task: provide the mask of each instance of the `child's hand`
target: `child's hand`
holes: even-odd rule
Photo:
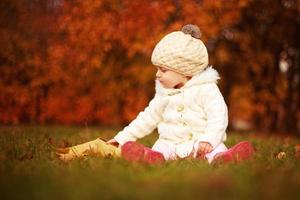
[[[105,143],[113,145],[117,147],[119,146],[119,144],[115,139],[111,139]]]
[[[197,159],[198,157],[201,158],[205,156],[205,154],[210,153],[213,149],[212,145],[210,143],[206,142],[200,142],[198,148],[198,150],[196,155]]]

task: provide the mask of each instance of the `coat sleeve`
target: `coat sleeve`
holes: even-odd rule
[[[118,143],[122,145],[128,141],[135,141],[140,138],[142,138],[147,135],[151,133],[156,128],[158,124],[162,119],[162,115],[165,105],[165,101],[164,103],[163,98],[158,95],[156,95],[149,103],[149,104],[145,109],[144,111],[140,112],[138,116],[126,127],[115,136],[114,138]]]
[[[203,133],[197,135],[197,139],[195,145],[196,150],[200,142],[207,142],[211,144],[213,148],[214,148],[221,143],[226,135],[226,130],[228,123],[228,113],[227,106],[221,93],[218,87],[215,83],[211,83],[201,86],[201,87],[197,97],[198,104],[202,107],[206,115],[207,123]]]

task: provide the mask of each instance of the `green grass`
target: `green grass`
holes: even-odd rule
[[[152,166],[135,163],[129,163],[122,159],[103,159],[95,156],[76,160],[66,164],[57,160],[53,151],[53,146],[63,146],[81,143],[99,137],[110,139],[119,129],[67,127],[40,127],[26,126],[6,127],[2,126],[0,132],[0,199],[144,199],[251,199],[300,199],[300,160],[294,159],[294,145],[299,144],[299,139],[290,137],[258,136],[252,133],[234,134],[228,134],[226,145],[231,146],[242,140],[249,140],[254,144],[257,152],[252,160],[236,164],[210,165],[203,161],[189,160],[172,161],[158,166]],[[140,141],[150,147],[157,136],[154,134]],[[280,160],[273,155],[281,151],[286,152],[287,158]]]

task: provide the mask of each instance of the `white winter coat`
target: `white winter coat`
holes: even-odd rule
[[[156,92],[155,96],[150,102],[143,112],[140,112],[137,118],[115,136],[115,139],[122,145],[128,141],[134,141],[151,133],[156,128],[158,129],[159,137],[158,141],[174,147],[177,156],[183,158],[190,155],[192,151],[197,149],[199,142],[209,142],[214,148],[226,140],[226,131],[228,120],[227,108],[224,99],[217,86],[217,81],[219,78],[218,72],[211,67],[194,76],[180,89],[164,89],[160,83],[156,80]]]

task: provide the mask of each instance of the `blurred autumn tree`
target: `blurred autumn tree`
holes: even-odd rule
[[[58,11],[53,2],[40,0],[31,1],[19,0],[3,0],[0,4],[0,73],[1,77],[0,82],[0,121],[4,123],[11,123],[27,122],[35,120],[38,121],[43,109],[42,104],[46,97],[51,83],[49,72],[51,69],[48,65],[48,48],[51,42],[52,35],[54,35],[55,18]]]
[[[179,30],[183,24],[192,23],[199,25],[203,33],[202,38],[209,50],[211,63],[218,69],[222,76],[221,89],[229,106],[231,125],[237,127],[238,122],[245,122],[261,130],[284,131],[299,131],[299,42],[296,37],[299,32],[299,1],[293,0],[260,1],[248,0],[187,0],[183,1],[177,0],[152,1],[142,0],[131,1],[127,0],[84,0],[1,0],[0,5],[0,92],[0,122],[6,124],[12,123],[17,124],[24,122],[78,124],[88,123],[113,124],[125,124],[132,120],[147,104],[154,94],[155,67],[151,65],[150,58],[153,47],[163,36],[171,31]]]
[[[265,0],[263,1],[251,1],[242,13],[241,21],[234,26],[224,29],[222,35],[219,39],[215,50],[216,60],[216,65],[220,66],[225,80],[225,92],[228,98],[231,106],[230,115],[232,119],[243,119],[252,122],[256,129],[274,131],[299,132],[300,126],[299,94],[300,72],[299,61],[300,57],[300,40],[298,39],[300,31],[300,1],[286,0]]]

